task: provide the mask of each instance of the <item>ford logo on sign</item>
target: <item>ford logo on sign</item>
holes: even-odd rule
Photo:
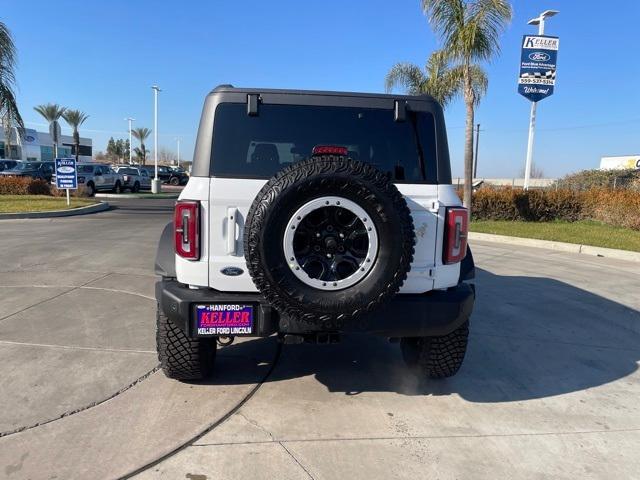
[[[59,173],[66,174],[70,174],[74,172],[75,170],[73,167],[69,166],[62,166],[57,169],[57,170]]]
[[[550,55],[543,52],[534,52],[530,54],[529,55],[529,59],[533,61],[541,62],[545,62],[549,60],[550,59]]]
[[[243,274],[244,272],[242,268],[230,266],[222,269],[221,268],[221,273],[228,276],[238,276]]]

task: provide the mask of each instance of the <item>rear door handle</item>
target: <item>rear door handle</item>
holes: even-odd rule
[[[227,255],[236,255],[236,235],[237,217],[238,211],[236,207],[228,207],[227,212]]]

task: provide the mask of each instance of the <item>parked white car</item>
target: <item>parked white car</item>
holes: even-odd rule
[[[131,166],[116,166],[115,169],[118,174],[122,176],[123,184],[123,190],[129,189],[132,192],[137,192],[141,190],[151,190],[151,179],[146,170]]]

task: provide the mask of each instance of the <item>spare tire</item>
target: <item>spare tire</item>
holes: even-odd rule
[[[248,270],[257,288],[279,313],[287,318],[321,325],[325,328],[339,328],[346,321],[374,309],[395,295],[405,280],[413,259],[414,247],[414,229],[409,209],[403,197],[386,175],[371,165],[340,156],[324,155],[291,165],[280,172],[261,189],[249,210],[245,223],[244,250]]]

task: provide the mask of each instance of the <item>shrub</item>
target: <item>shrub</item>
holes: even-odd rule
[[[640,170],[627,169],[611,170],[603,170],[594,169],[590,170],[585,170],[570,174],[557,181],[557,186],[562,189],[585,190],[596,188],[607,188],[640,190]]]
[[[521,203],[520,212],[523,218],[528,221],[551,221],[555,220],[572,221],[580,220],[584,215],[583,208],[584,202],[583,197],[580,193],[569,190],[553,190],[549,191],[541,190],[518,191],[518,199]]]
[[[550,221],[558,219],[569,221],[575,221],[583,218],[583,202],[580,193],[567,190],[550,191],[538,190],[530,190],[526,191],[509,188],[494,189],[488,188],[482,188],[473,195],[473,217],[482,220],[509,220],[532,221]]]
[[[620,226],[640,230],[640,192],[626,189],[613,190],[604,188],[581,191],[563,189],[553,190],[517,190],[510,188],[493,189],[483,187],[474,194],[472,203],[473,219],[486,220],[552,221],[557,220],[572,222],[583,219],[591,219],[615,226]]]
[[[640,192],[627,190],[592,189],[585,196],[585,208],[589,213],[589,218],[612,225],[630,228],[636,230],[640,230]]]
[[[83,185],[78,185],[78,189],[70,190],[70,197],[90,197],[86,187],[82,186]],[[66,197],[66,189],[59,189],[53,185],[51,187],[51,195],[55,197]]]
[[[516,190],[509,188],[501,189],[483,188],[474,193],[472,200],[472,206],[473,218],[484,220],[521,220],[516,205]]]
[[[0,195],[48,195],[56,197],[62,197],[66,196],[66,190],[60,190],[43,180],[24,177],[0,176]],[[72,197],[88,197],[89,195],[84,186],[79,186],[78,190],[71,190],[70,193]]]
[[[0,178],[0,194],[9,195],[51,195],[52,186],[43,180],[37,179],[33,179],[29,177],[20,177],[4,176]]]

